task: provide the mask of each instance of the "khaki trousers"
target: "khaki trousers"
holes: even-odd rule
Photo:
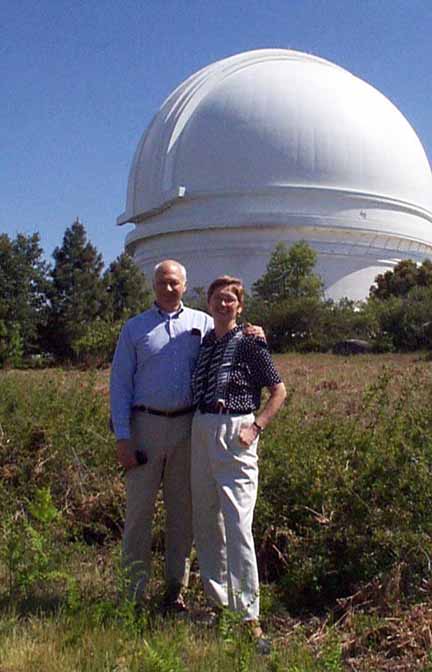
[[[145,412],[134,412],[132,419],[132,444],[134,450],[140,450],[146,454],[148,462],[128,471],[126,475],[126,490],[127,494],[126,515],[123,543],[123,562],[127,575],[130,597],[139,600],[143,594],[150,575],[151,559],[152,525],[156,498],[161,483],[163,488],[163,495],[166,514],[165,539],[165,571],[168,590],[180,590],[181,585],[187,585],[189,576],[189,559],[192,543],[192,516],[190,482],[190,444],[192,413],[173,418],[151,415]]]
[[[241,425],[253,423],[254,414],[239,416],[204,414],[196,411],[192,428],[191,479],[195,541],[204,589],[209,598],[220,606],[226,606],[242,614],[245,620],[257,619],[259,615],[259,582],[252,528],[253,516],[257,493],[258,475],[257,440],[247,449],[239,443],[238,435]]]

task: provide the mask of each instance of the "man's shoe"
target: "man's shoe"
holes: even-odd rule
[[[255,644],[257,652],[261,655],[268,655],[271,653],[272,645],[271,640],[265,637],[262,629],[260,624],[258,620],[248,620],[244,622],[248,634],[250,638]]]
[[[170,599],[166,596],[162,603],[161,608],[161,612],[164,617],[172,616],[185,617],[189,614],[189,610],[182,595],[180,594],[174,599]]]
[[[194,612],[193,621],[199,625],[207,627],[217,627],[221,619],[222,609],[215,607],[205,608]]]

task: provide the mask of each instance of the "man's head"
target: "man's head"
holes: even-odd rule
[[[186,269],[178,262],[174,260],[164,260],[155,266],[154,271],[153,286],[158,306],[163,310],[167,312],[174,312],[180,305],[181,300],[186,290]]]

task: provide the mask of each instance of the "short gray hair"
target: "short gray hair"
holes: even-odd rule
[[[165,259],[155,265],[153,271],[153,277],[154,277],[161,266],[168,263],[177,266],[183,275],[184,280],[185,284],[187,280],[187,272],[185,267],[179,262],[175,260],[171,259]]]

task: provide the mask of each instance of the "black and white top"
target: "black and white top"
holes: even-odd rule
[[[261,401],[261,391],[263,387],[269,387],[282,382],[273,362],[265,340],[243,334],[241,325],[236,327],[218,340],[214,330],[210,331],[204,338],[200,349],[199,356],[192,382],[193,396],[193,403],[197,406],[215,407],[218,403],[222,403],[228,413],[239,413],[246,414],[258,409]]]

